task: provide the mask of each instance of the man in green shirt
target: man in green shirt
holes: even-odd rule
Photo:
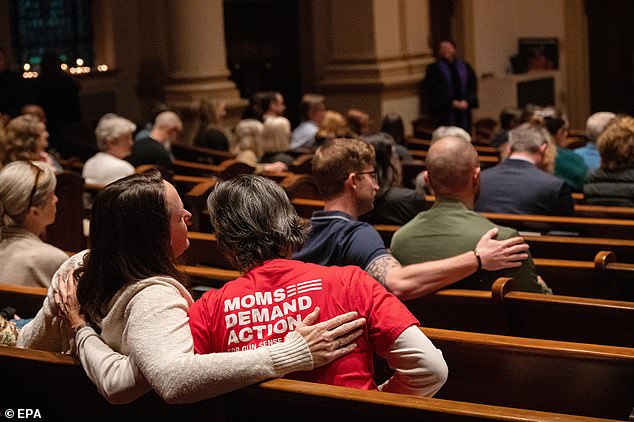
[[[436,195],[436,201],[431,209],[421,212],[395,234],[391,244],[391,252],[403,266],[442,259],[473,250],[483,233],[495,227],[499,227],[498,241],[519,235],[514,229],[497,226],[473,210],[474,202],[479,190],[480,180],[480,169],[476,149],[469,143],[454,137],[447,137],[439,140],[431,146],[427,154],[425,178],[427,184],[431,185]],[[509,268],[496,271],[481,270],[450,286],[454,288],[489,290],[497,277],[514,277],[519,283],[521,290],[532,292],[551,292],[538,277],[531,255],[519,268]]]

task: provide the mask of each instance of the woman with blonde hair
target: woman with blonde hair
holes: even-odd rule
[[[43,163],[27,161],[15,161],[4,167],[0,173],[0,283],[33,286],[48,287],[53,274],[68,257],[63,251],[42,241],[40,237],[44,232],[46,227],[55,221],[57,198],[55,194],[56,177],[51,168]]]
[[[264,122],[262,136],[262,147],[261,149],[262,155],[259,160],[260,163],[267,163],[282,162],[288,166],[293,161],[294,157],[286,153],[290,148],[291,126],[289,120],[283,117],[269,117]]]
[[[259,121],[255,119],[243,119],[236,125],[235,132],[234,144],[230,151],[236,155],[236,160],[243,162],[255,168],[254,174],[271,173],[279,173],[287,170],[287,165],[281,162],[261,163],[259,161],[263,154],[262,136],[264,125]]]
[[[327,110],[315,137],[316,138],[315,147],[318,147],[328,140],[338,138],[347,138],[352,137],[352,133],[348,125],[346,118],[340,113],[333,111]]]

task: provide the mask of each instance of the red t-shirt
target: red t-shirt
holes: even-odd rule
[[[385,355],[399,335],[411,325],[418,325],[418,321],[399,300],[365,272],[356,266],[338,267],[327,267],[291,260],[275,259],[253,269],[243,276],[226,284],[223,288],[205,293],[190,309],[190,324],[196,353],[205,353],[249,350],[283,341],[286,334],[294,329],[317,306],[321,308],[320,321],[326,320],[346,312],[355,311],[367,321],[363,334],[358,340],[355,351],[327,365],[309,372],[293,373],[289,377],[295,379],[365,389],[377,389],[373,379],[373,351]]]

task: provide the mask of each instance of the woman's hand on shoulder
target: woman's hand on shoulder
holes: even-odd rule
[[[310,313],[296,330],[305,340],[312,354],[314,368],[319,367],[329,363],[340,357],[352,352],[356,348],[356,344],[355,340],[363,333],[363,328],[366,322],[365,318],[359,318],[357,312],[350,312],[316,324],[312,325],[319,317],[320,310],[318,306],[314,311]]]

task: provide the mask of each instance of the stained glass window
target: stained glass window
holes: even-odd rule
[[[40,64],[42,53],[49,52],[56,53],[62,62],[74,64],[77,59],[81,58],[87,66],[93,66],[93,59],[91,13],[91,0],[11,0],[11,7],[14,47],[17,60],[21,63],[30,63],[36,67]]]

